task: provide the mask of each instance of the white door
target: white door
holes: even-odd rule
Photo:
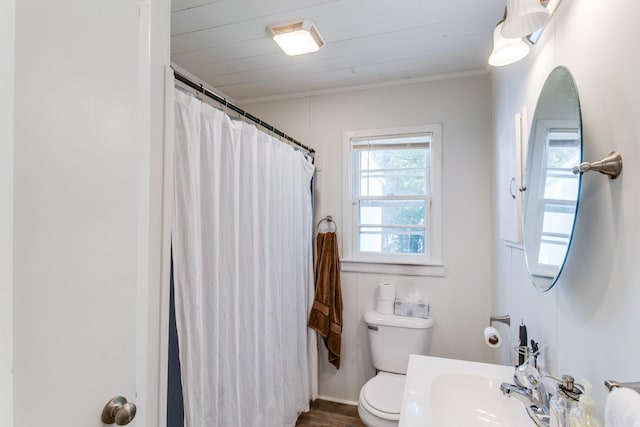
[[[14,192],[14,317],[13,390],[15,427],[99,427],[102,407],[112,397],[121,395],[138,405],[138,413],[129,426],[161,426],[162,412],[161,327],[162,267],[162,190],[162,63],[167,61],[169,0],[140,1],[130,0],[16,0]]]

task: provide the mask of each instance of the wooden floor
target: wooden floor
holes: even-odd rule
[[[296,425],[298,427],[362,427],[366,426],[360,420],[356,406],[336,403],[317,399],[311,403],[311,408],[309,412],[301,414],[298,418]]]

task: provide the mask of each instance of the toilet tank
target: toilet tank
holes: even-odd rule
[[[369,343],[373,366],[378,370],[401,374],[406,374],[410,354],[428,355],[430,352],[432,329],[435,322],[432,316],[427,319],[414,317],[410,317],[382,314],[376,311],[367,311],[363,317],[368,329]]]

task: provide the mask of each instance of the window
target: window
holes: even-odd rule
[[[441,264],[440,165],[440,147],[441,131],[439,125],[370,131],[346,132],[345,137],[345,180],[344,219],[345,223],[344,248],[345,262],[423,266]],[[400,273],[407,273],[404,267]],[[369,265],[366,271],[371,271]]]

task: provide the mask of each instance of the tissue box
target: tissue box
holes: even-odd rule
[[[413,317],[428,318],[429,316],[429,304],[423,301],[417,302],[418,303],[399,300],[395,300],[394,307],[394,315]]]

